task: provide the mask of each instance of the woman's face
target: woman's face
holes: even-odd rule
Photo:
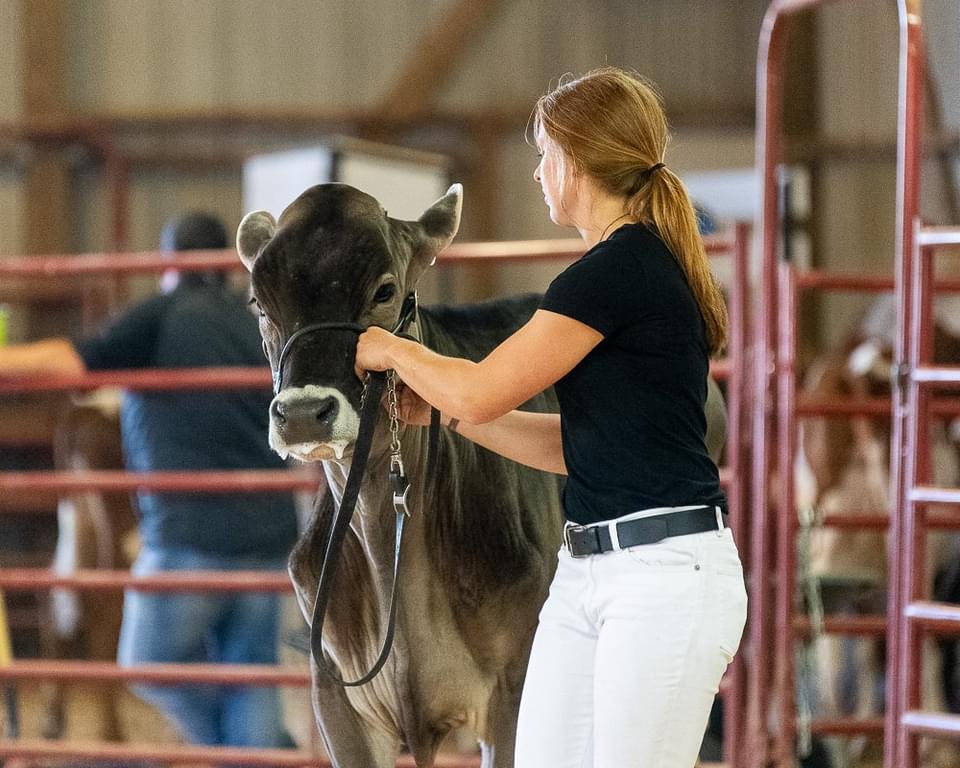
[[[540,185],[552,222],[562,226],[571,226],[572,194],[575,187],[575,181],[570,173],[570,163],[559,146],[541,128],[537,132],[536,139],[540,160],[534,171],[534,178]]]

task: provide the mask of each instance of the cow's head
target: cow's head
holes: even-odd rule
[[[298,337],[280,360],[284,344],[299,330],[313,324],[338,323],[395,328],[406,296],[413,292],[421,275],[458,231],[463,190],[457,183],[415,222],[391,218],[375,198],[345,184],[322,184],[306,190],[282,214],[278,222],[264,210],[245,215],[237,234],[238,255],[252,274],[252,302],[259,313],[264,351],[274,371],[275,382],[281,380],[270,407],[270,445],[281,455],[307,460],[340,459],[347,455],[357,435],[362,384],[353,372],[357,333],[350,330],[313,330]]]

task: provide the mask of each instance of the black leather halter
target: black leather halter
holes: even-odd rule
[[[359,336],[367,329],[357,323],[343,322],[326,322],[306,325],[296,331],[287,339],[282,348],[276,368],[272,370],[273,390],[275,395],[279,393],[282,388],[283,367],[286,359],[295,342],[301,339],[308,334],[320,331],[347,331],[355,333]],[[417,310],[417,298],[415,293],[411,293],[406,296],[402,305],[398,322],[391,332],[395,334],[403,332],[415,318]]]

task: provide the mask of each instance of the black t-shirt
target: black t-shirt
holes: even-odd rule
[[[560,274],[549,286],[540,308],[576,319],[601,333],[605,337],[575,368],[555,384],[561,411],[563,449],[568,475],[563,498],[567,519],[582,525],[612,519],[634,511],[663,506],[726,505],[717,470],[705,447],[706,418],[704,412],[709,361],[705,324],[682,270],[663,242],[644,225],[634,224],[621,227]]]
[[[126,466],[133,471],[175,470],[280,469],[285,464],[267,445],[269,387],[263,390],[126,392],[122,406],[121,423]],[[97,335],[76,344],[88,369],[169,368],[263,365],[264,361],[257,323],[241,298],[220,287],[186,285],[137,305]],[[144,493],[138,494],[141,538],[146,546],[157,548],[186,548],[212,554],[276,557],[287,555],[296,539],[296,519],[292,494],[275,492],[226,494]]]

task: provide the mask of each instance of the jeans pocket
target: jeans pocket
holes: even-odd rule
[[[699,563],[699,554],[698,549],[693,542],[684,541],[695,537],[674,537],[654,544],[639,545],[622,550],[622,554],[626,555],[629,559],[645,568],[661,572],[693,570]]]
[[[720,648],[727,660],[728,665],[732,661],[739,647],[747,617],[747,595],[742,570],[738,573],[724,573],[718,570],[714,576],[716,596],[715,608],[718,612],[718,640]]]

